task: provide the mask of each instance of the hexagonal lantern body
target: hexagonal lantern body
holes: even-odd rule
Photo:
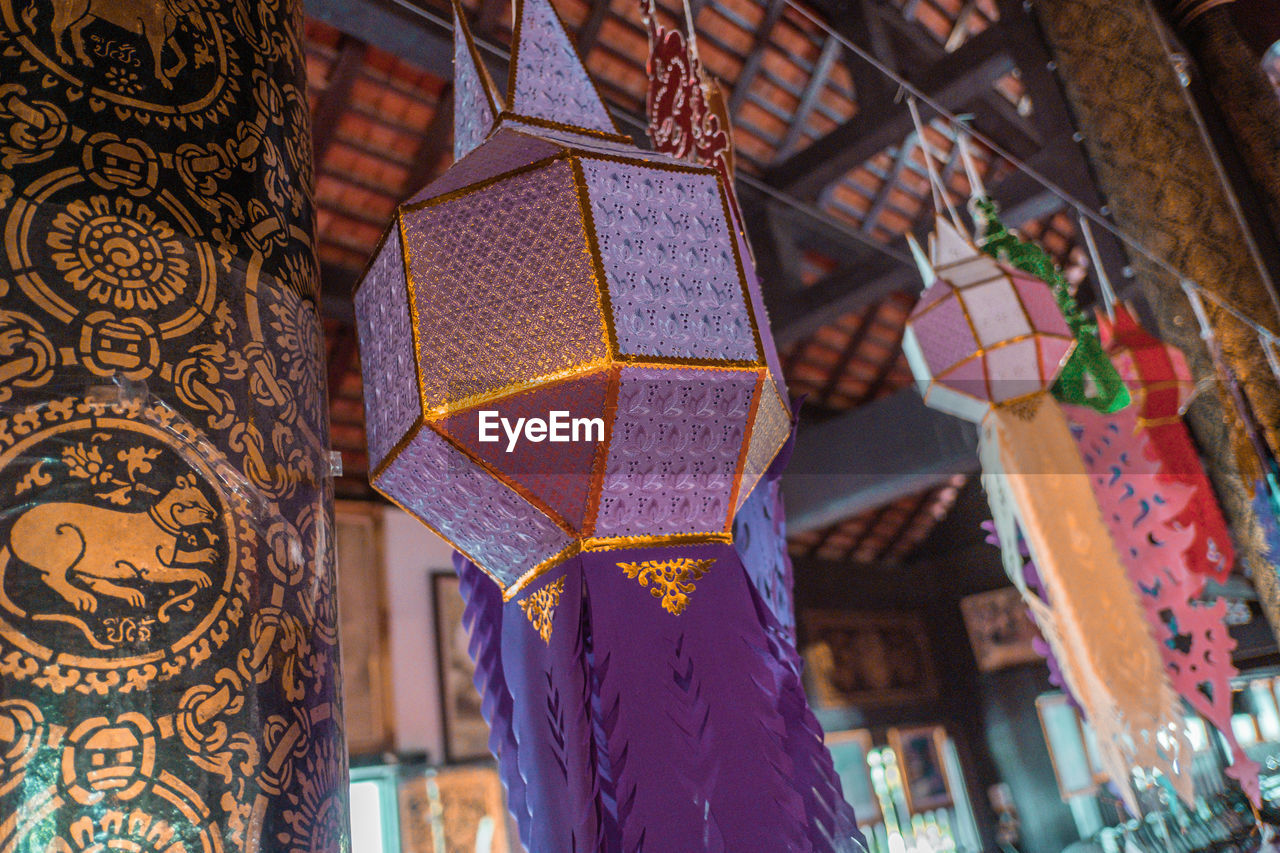
[[[902,347],[927,405],[976,423],[995,406],[1015,404],[1049,389],[1076,343],[1048,283],[996,261],[980,251],[953,227],[940,218],[925,276],[929,284],[908,319]]]
[[[355,295],[356,313],[366,383],[366,418],[373,485],[484,568],[511,596],[543,570],[582,550],[643,544],[729,540],[733,515],[788,437],[791,416],[767,370],[722,186],[716,172],[582,134],[536,128],[509,117],[435,183],[403,205]]]

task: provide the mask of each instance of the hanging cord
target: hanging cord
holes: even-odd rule
[[[1199,323],[1202,338],[1230,396],[1240,418],[1242,427],[1262,468],[1274,502],[1280,495],[1280,470],[1261,434],[1261,429],[1251,405],[1233,372],[1227,363],[1221,347],[1209,323],[1206,310],[1201,298],[1202,291],[1188,280],[1183,280],[1182,287]]]
[[[986,187],[974,160],[969,145],[970,134],[967,126],[961,125],[957,137],[957,144],[959,148],[959,153],[970,189],[970,201],[974,202],[978,199],[987,197]]]
[[[1118,300],[1105,268],[1101,261],[1093,235],[1091,226],[1088,219],[1082,216],[1078,218],[1080,227],[1090,258],[1090,262],[1097,276],[1105,311],[1109,319],[1114,320],[1116,314],[1114,310]]]
[[[968,233],[950,200],[950,195],[944,185],[938,172],[931,145],[926,135],[924,126],[919,115],[918,104],[913,96],[908,96],[907,101],[908,107],[914,126],[920,148],[925,161],[935,211],[940,215],[945,208],[954,226],[962,233]]]

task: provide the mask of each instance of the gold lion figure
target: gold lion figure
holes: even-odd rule
[[[138,580],[168,584],[191,582],[204,589],[212,585],[208,574],[193,565],[212,564],[217,554],[211,546],[187,551],[180,543],[196,530],[211,524],[218,515],[190,474],[177,477],[175,487],[160,497],[150,509],[136,512],[119,511],[81,503],[60,502],[37,505],[20,515],[11,529],[8,543],[0,548],[0,587],[13,557],[37,569],[44,583],[80,611],[95,612],[99,600],[91,593],[70,583],[73,576],[96,593],[122,599],[137,607],[146,605],[142,591],[116,582]],[[21,615],[26,615],[5,596],[0,596],[5,606]]]

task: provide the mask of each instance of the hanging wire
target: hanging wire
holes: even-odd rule
[[[967,232],[962,223],[938,172],[933,149],[927,138],[915,98],[910,96],[906,99],[918,140],[919,147],[925,160],[935,210],[940,212],[945,209],[954,225],[963,233]]]
[[[1216,294],[1193,281],[1176,267],[1121,230],[1100,214],[981,132],[967,125],[965,120],[925,93],[869,52],[836,30],[825,21],[793,0],[783,0],[785,5],[892,81],[908,96],[908,106],[915,114],[917,101],[925,103],[943,118],[959,142],[963,135],[977,140],[996,155],[1040,185],[1076,212],[1082,223],[1086,220],[1108,232],[1127,247],[1176,280],[1185,291],[1197,293],[1251,329],[1262,339],[1280,347],[1280,336]],[[862,244],[906,264],[915,265],[910,255],[880,242],[749,175],[738,173],[735,177],[740,182]],[[452,21],[408,0],[392,0],[397,6],[450,32],[454,29]],[[618,108],[607,106],[613,116],[640,130],[648,129],[648,121]],[[475,39],[477,46],[496,57],[509,61],[511,51],[485,40]],[[1195,315],[1203,333],[1212,331],[1202,307]],[[927,141],[921,133],[921,143],[929,160]]]
[[[1087,249],[1099,283],[1105,311],[1109,318],[1114,319],[1115,314],[1114,308],[1118,301],[1117,297],[1105,268],[1101,261],[1089,221],[1086,217],[1079,216],[1079,225],[1086,244]]]

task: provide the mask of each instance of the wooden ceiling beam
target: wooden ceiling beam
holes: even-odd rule
[[[769,44],[769,38],[786,5],[785,0],[769,0],[764,20],[756,30],[754,42],[745,60],[737,80],[732,83],[733,87],[727,105],[730,116],[735,117],[743,102],[751,85],[761,68],[765,51]]]
[[[885,99],[863,106],[854,117],[801,151],[769,170],[765,177],[769,184],[808,201],[815,200],[826,186],[880,152],[900,142],[914,127],[906,104]],[[1014,68],[1014,63],[1005,40],[1006,33],[997,25],[985,31],[917,76],[913,83],[931,99],[950,109],[958,109],[983,95],[995,81]]]
[[[305,0],[304,10],[307,15],[412,63],[442,79],[452,79],[453,42],[451,33],[426,21],[421,17],[389,0]],[[505,69],[500,77],[505,80]]]
[[[891,194],[897,187],[898,180],[908,163],[918,143],[917,135],[913,130],[899,147],[893,166],[878,189],[863,219],[859,230],[864,234],[870,234],[874,228],[879,217],[888,203]]]
[[[592,0],[590,11],[582,26],[576,34],[576,47],[584,62],[597,42],[601,28],[610,10],[611,0]]]
[[[777,154],[777,158],[785,158],[795,149],[804,133],[809,117],[812,113],[835,64],[842,52],[842,45],[836,37],[828,35],[813,72],[803,91],[798,105],[789,123],[787,132]]]
[[[435,108],[406,181],[405,191],[407,195],[415,193],[427,184],[438,172],[446,159],[451,158],[453,151],[453,130],[454,92],[452,84],[447,84]]]
[[[868,306],[859,318],[858,325],[850,335],[824,385],[814,402],[820,406],[826,407],[829,397],[837,390],[844,375],[858,353],[877,320],[879,312],[875,306]]]
[[[835,228],[796,228],[802,217],[780,210],[778,214],[793,223],[793,233],[814,241],[809,247],[830,257],[853,258],[821,280],[801,289],[781,293],[771,288],[764,291],[774,336],[780,347],[790,344],[847,312],[859,309],[896,291],[914,292],[922,286],[915,266],[901,259],[907,257],[908,247],[904,236],[887,247],[895,256],[855,242]],[[1011,228],[1061,208],[1063,202],[1050,191],[1022,172],[1016,172],[987,190],[1000,205],[1004,222]],[[1064,154],[1066,146],[1075,144],[1071,137],[1053,143],[1029,162],[1032,167],[1059,186],[1071,186],[1074,168]],[[917,239],[923,239],[931,228],[932,212],[917,222],[915,228]]]
[[[365,42],[348,34],[342,34],[337,55],[327,78],[325,88],[318,96],[312,125],[313,161],[318,169],[323,162],[325,155],[336,133],[337,127],[349,101],[351,91],[362,70]]]
[[[881,363],[871,381],[862,395],[859,404],[867,403],[875,399],[888,380],[899,360],[897,353],[900,349],[905,332],[905,324],[898,329],[895,337],[895,341],[890,350],[895,354],[890,358]],[[914,304],[913,298],[908,304],[909,306]]]
[[[908,387],[824,421],[801,424],[782,488],[787,511],[788,531],[793,534],[822,530],[867,511],[946,483],[957,474],[969,474],[979,470],[976,425],[926,407],[916,387]],[[832,447],[840,447],[840,453],[832,454]]]

